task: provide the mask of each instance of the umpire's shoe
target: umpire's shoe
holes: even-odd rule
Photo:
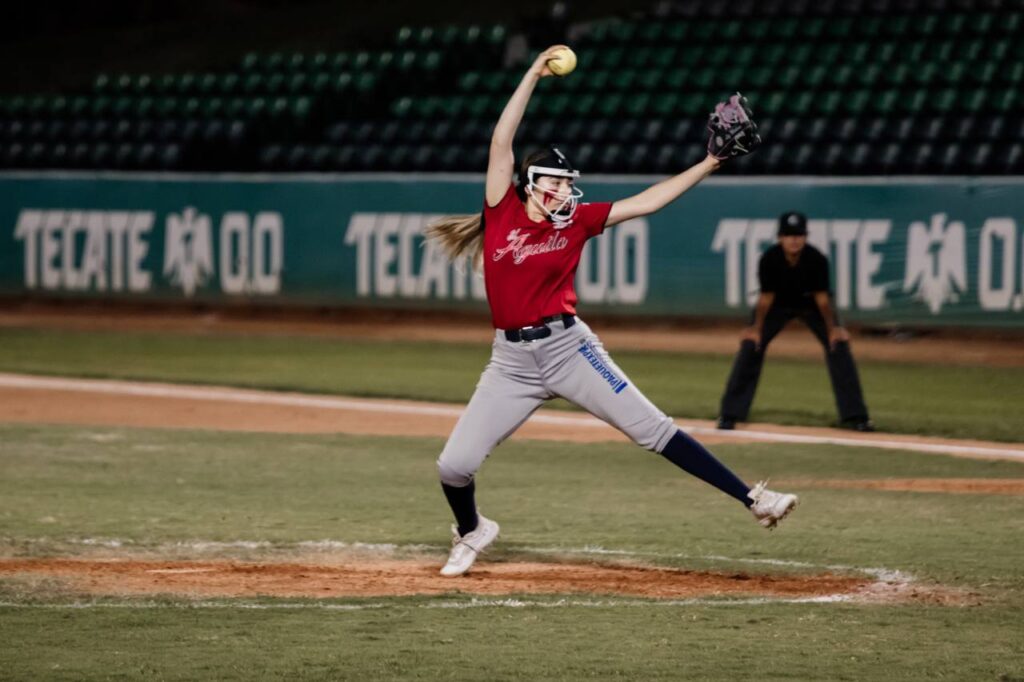
[[[754,502],[749,508],[762,527],[772,529],[796,507],[799,501],[797,495],[779,493],[766,489],[766,481],[757,484],[747,495]]]
[[[462,575],[468,571],[475,561],[478,555],[498,537],[499,531],[499,526],[495,521],[488,519],[478,512],[478,523],[477,528],[463,536],[458,535],[457,527],[453,526],[453,546],[447,562],[440,572],[441,576],[452,577]]]
[[[876,430],[872,421],[866,418],[855,418],[841,422],[840,426],[842,428],[859,432],[875,432]]]

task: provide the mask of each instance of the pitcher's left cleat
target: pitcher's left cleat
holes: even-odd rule
[[[763,481],[758,483],[747,495],[754,502],[749,508],[762,527],[772,529],[796,507],[799,501],[797,495],[780,493],[769,490],[765,487],[767,482]]]
[[[478,555],[498,537],[499,526],[495,521],[488,519],[478,512],[478,523],[477,528],[463,536],[458,536],[457,528],[453,527],[453,547],[447,562],[440,572],[441,576],[452,577],[462,575],[468,571],[475,561]]]

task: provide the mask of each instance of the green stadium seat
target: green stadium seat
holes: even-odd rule
[[[477,25],[469,25],[471,26],[464,27],[460,39],[463,46],[467,48],[477,47],[483,41],[483,31],[481,27]]]
[[[118,95],[125,94],[133,90],[134,81],[132,76],[128,74],[121,74],[114,81],[112,90],[112,94]]]
[[[995,111],[1004,114],[1011,113],[1020,114],[1024,98],[1020,97],[1017,89],[1003,89],[993,93],[990,103],[991,108]]]
[[[627,122],[635,122],[646,117],[651,106],[652,102],[652,97],[646,93],[639,93],[625,98],[623,109],[628,117]]]
[[[997,17],[993,13],[987,12],[978,12],[972,14],[968,20],[968,31],[976,35],[984,36],[988,36],[993,33],[997,23]]]
[[[222,117],[226,115],[227,109],[226,103],[224,99],[220,97],[212,97],[202,100],[200,111],[202,117],[207,120]]]
[[[757,101],[755,113],[762,112],[758,114],[767,117],[772,117],[784,112],[787,105],[787,93],[775,90],[767,93],[755,98],[750,99],[751,102]]]
[[[996,82],[998,78],[999,72],[998,63],[990,61],[983,61],[974,65],[967,75],[967,80],[975,84],[984,85],[988,85]]]
[[[287,58],[285,54],[281,52],[274,52],[265,56],[262,62],[262,70],[266,72],[278,72],[284,69]]]
[[[216,92],[222,95],[229,96],[237,94],[241,88],[241,80],[238,74],[232,73],[228,73],[220,76],[217,83]]]
[[[952,86],[956,86],[960,85],[966,81],[970,67],[966,62],[958,61],[946,65],[940,72],[941,82]]]
[[[768,36],[770,32],[770,22],[765,19],[750,19],[745,24],[744,32],[747,39],[753,42],[760,42],[765,40]]]
[[[815,114],[833,117],[838,113],[843,103],[844,95],[841,91],[833,90],[826,91],[817,93],[813,101],[813,111]]]
[[[828,83],[831,69],[827,66],[823,65],[815,65],[800,71],[800,82],[804,88],[817,89]]]
[[[195,74],[186,72],[177,76],[175,83],[176,94],[181,95],[188,95],[194,93],[196,86],[196,78]]]
[[[785,99],[781,110],[792,115],[805,116],[813,112],[815,95],[811,92],[805,91],[799,91],[788,95]]]
[[[796,88],[802,73],[801,67],[796,66],[784,66],[774,72],[772,80],[773,85],[784,90],[790,90]]]
[[[898,109],[903,113],[913,115],[926,110],[929,94],[927,90],[923,89],[916,89],[908,92],[904,91],[897,104]]]
[[[1022,29],[1024,29],[1024,12],[1020,11],[1014,11],[1002,15],[1000,20],[995,27],[995,32],[1013,36],[1019,36]]]
[[[266,78],[262,73],[252,72],[245,76],[241,88],[241,92],[247,95],[255,95],[265,92],[265,82]]]
[[[789,50],[789,46],[780,43],[776,43],[767,46],[762,52],[760,56],[760,63],[765,64],[774,65],[784,60]]]
[[[156,100],[150,96],[142,96],[135,100],[134,110],[133,114],[135,118],[141,119],[148,118],[156,114]]]
[[[93,86],[93,91],[99,94],[107,94],[112,92],[114,79],[110,74],[102,73],[96,76]]]
[[[703,62],[709,65],[718,67],[730,61],[732,56],[732,45],[722,44],[712,46],[705,50]]]
[[[969,61],[976,61],[984,57],[987,46],[987,41],[979,39],[967,41],[958,44],[958,48],[956,52],[957,58]]]
[[[811,17],[804,20],[799,26],[798,32],[800,39],[808,41],[818,41],[824,36],[828,23],[824,18],[818,17]]]
[[[717,76],[717,70],[713,67],[703,67],[691,71],[687,89],[702,91],[708,90],[717,86],[722,86],[723,84],[719,83]]]
[[[833,67],[831,77],[830,85],[834,87],[855,87],[856,83],[856,77],[860,69],[857,65],[843,64]]]
[[[609,88],[617,92],[629,92],[633,90],[637,79],[640,72],[628,69],[609,72],[602,72],[606,82],[604,87],[596,86],[590,89],[599,92]]]
[[[272,73],[267,76],[263,86],[263,91],[270,95],[277,95],[284,92],[286,84],[286,76],[282,73]]]
[[[951,88],[946,88],[936,92],[928,99],[928,109],[935,113],[948,113],[954,109],[956,105],[958,97],[958,90]]]
[[[259,54],[255,52],[248,52],[243,57],[240,64],[242,71],[253,71],[261,68],[261,59]]]
[[[196,118],[201,114],[203,102],[200,98],[194,97],[188,97],[181,104],[179,110],[180,115],[189,118]]]
[[[597,105],[600,100],[599,96],[591,93],[588,93],[572,98],[570,102],[571,117],[587,118],[592,117]]]
[[[743,22],[735,19],[731,19],[725,21],[719,22],[713,36],[716,42],[736,43],[743,33]]]
[[[814,45],[807,43],[803,43],[792,46],[786,55],[786,61],[791,64],[802,65],[810,63],[814,61],[816,49]]]
[[[1024,81],[1024,63],[1018,62],[1012,62],[1002,66],[999,71],[999,81],[1003,84],[1008,86],[1019,87]]]
[[[296,72],[303,71],[306,67],[306,54],[299,52],[295,52],[286,57],[284,69],[285,71]]]
[[[771,41],[775,41],[781,43],[785,43],[794,40],[797,36],[800,26],[800,22],[794,18],[787,17],[773,20],[769,30],[769,37]]]
[[[911,17],[904,15],[884,17],[879,35],[884,35],[891,38],[902,39],[911,34],[912,26],[914,22]]]
[[[328,70],[335,72],[345,71],[345,70],[349,69],[351,62],[351,55],[346,52],[337,52],[330,56],[328,64]]]
[[[308,78],[305,73],[298,72],[290,75],[287,79],[286,89],[289,94],[294,95],[299,95],[309,90],[309,85]]]
[[[910,29],[913,34],[919,37],[926,38],[931,38],[939,32],[940,28],[940,17],[935,14],[928,14],[926,15],[917,17],[915,21],[911,22]]]
[[[477,95],[470,98],[467,104],[467,115],[474,119],[485,120],[489,120],[500,113],[500,108],[503,108],[504,102],[485,95]]]
[[[691,70],[685,67],[676,67],[676,68],[666,71],[664,77],[664,86],[667,90],[676,91],[680,91],[684,89],[689,81]]]
[[[65,116],[68,114],[69,106],[69,101],[66,97],[58,95],[48,99],[47,115],[52,118],[60,118]]]
[[[607,39],[617,43],[631,45],[636,42],[637,30],[638,28],[636,24],[631,22],[621,22],[613,24],[609,28]]]
[[[871,110],[876,114],[884,116],[889,116],[895,111],[900,98],[900,91],[893,89],[885,89],[887,90],[878,91],[873,94],[871,101]]]
[[[864,87],[871,88],[880,81],[883,74],[883,68],[881,64],[875,63],[862,65],[857,71],[855,79],[857,84]]]
[[[196,87],[196,92],[201,95],[206,96],[210,96],[217,92],[220,84],[220,80],[216,73],[204,73],[197,78]]]
[[[946,36],[952,37],[956,37],[960,36],[966,32],[968,15],[960,13],[944,16],[941,21],[941,33]]]
[[[662,43],[665,30],[665,26],[659,22],[651,22],[641,25],[638,29],[635,38],[638,42],[649,44],[657,44]]]
[[[863,16],[857,17],[852,28],[853,35],[862,40],[876,40],[881,34],[885,19],[872,13],[866,13]]]
[[[823,65],[831,65],[845,59],[845,46],[838,43],[830,43],[821,46],[817,46],[812,59],[813,63]]]
[[[912,69],[910,64],[903,62],[889,65],[882,74],[882,81],[891,86],[901,87],[910,81],[912,73]]]
[[[957,107],[960,111],[975,114],[982,112],[986,109],[988,97],[988,91],[984,88],[974,88],[961,93],[961,97],[957,99]]]
[[[390,107],[390,111],[393,116],[399,119],[406,119],[411,118],[414,114],[414,100],[410,97],[400,97],[393,101]]]
[[[330,56],[325,52],[320,51],[311,54],[307,57],[305,65],[305,70],[311,74],[321,73],[329,70],[330,62]]]
[[[847,115],[858,116],[865,112],[870,105],[873,98],[873,93],[869,90],[860,89],[849,92],[843,98],[841,102],[842,109]]]
[[[664,41],[669,44],[674,44],[678,45],[686,42],[690,34],[688,23],[676,21],[665,25],[664,37]]]
[[[379,71],[385,71],[390,69],[395,66],[395,53],[388,51],[383,51],[371,58],[371,64],[373,68]]]
[[[80,95],[71,98],[69,101],[69,115],[74,118],[80,118],[85,116],[91,111],[91,99],[86,96]],[[12,115],[16,115],[16,111],[9,107],[9,111]]]
[[[619,47],[613,47],[601,51],[596,59],[596,63],[600,68],[609,69],[618,69],[624,62],[626,54],[626,49]]]

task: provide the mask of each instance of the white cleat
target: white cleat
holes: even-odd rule
[[[495,522],[478,513],[478,524],[476,529],[463,536],[458,536],[457,527],[453,526],[453,546],[446,564],[440,571],[441,576],[452,577],[462,575],[470,569],[479,554],[497,538],[499,533],[499,525]]]
[[[759,483],[747,494],[749,498],[753,500],[750,510],[758,521],[760,525],[771,530],[795,508],[799,501],[797,495],[779,493],[766,489],[767,480]]]

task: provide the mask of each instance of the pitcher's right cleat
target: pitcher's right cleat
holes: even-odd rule
[[[477,528],[463,536],[458,535],[457,529],[453,526],[453,547],[447,562],[440,572],[441,576],[452,577],[462,575],[470,569],[479,554],[497,538],[499,533],[499,526],[495,521],[488,519],[478,512],[478,523]]]
[[[762,527],[772,529],[796,507],[799,501],[797,495],[779,493],[766,489],[767,480],[758,483],[747,495],[754,502],[749,508]]]

